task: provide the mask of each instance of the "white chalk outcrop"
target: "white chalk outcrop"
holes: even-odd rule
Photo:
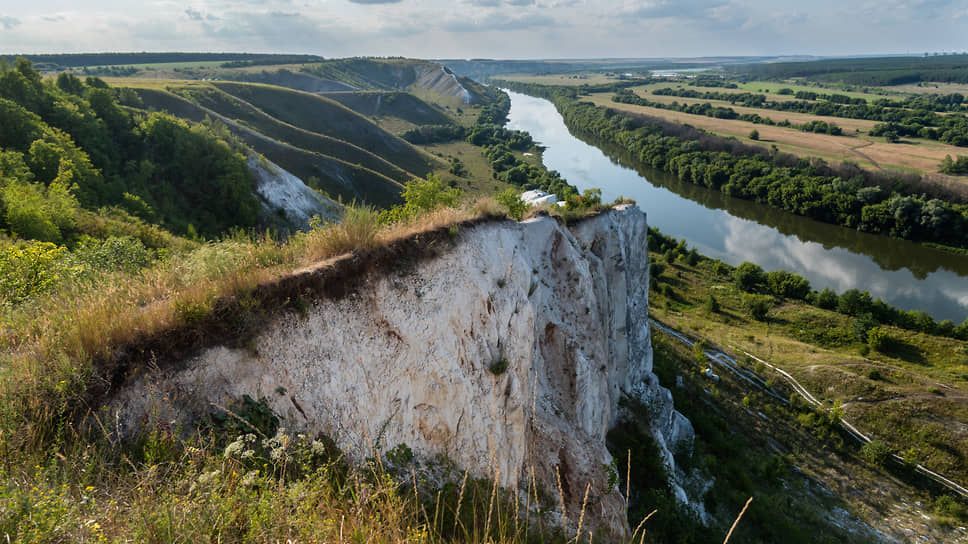
[[[310,219],[317,215],[324,220],[337,220],[340,214],[341,206],[315,192],[300,179],[294,175],[262,157],[252,154],[247,158],[247,164],[255,179],[255,188],[268,221],[282,227],[308,231]]]
[[[287,428],[330,435],[352,457],[370,456],[374,442],[389,447],[404,443],[424,459],[442,453],[477,475],[497,477],[504,486],[525,488],[532,467],[544,488],[554,493],[557,469],[561,475],[569,524],[576,524],[587,485],[591,485],[584,524],[621,534],[627,530],[623,494],[608,487],[605,469],[612,459],[605,445],[605,433],[618,419],[622,395],[635,395],[654,409],[656,438],[666,454],[692,439],[689,422],[673,410],[671,394],[660,386],[652,370],[648,300],[649,273],[645,215],[634,206],[624,206],[583,221],[569,230],[550,216],[523,222],[489,222],[462,229],[454,246],[438,256],[366,278],[360,289],[336,299],[321,297],[302,315],[291,313],[274,318],[244,350],[215,345],[172,369],[130,379],[112,401],[121,421],[132,421],[147,412],[188,419],[209,409],[209,401],[224,402],[245,394],[266,399]]]

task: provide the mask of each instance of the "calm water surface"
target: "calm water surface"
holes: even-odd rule
[[[809,279],[815,290],[828,286],[839,292],[852,288],[866,290],[900,308],[929,311],[937,320],[950,319],[957,324],[968,318],[968,257],[923,247],[917,244],[861,232],[815,221],[752,202],[727,197],[716,191],[681,182],[666,173],[652,169],[633,169],[620,151],[608,153],[570,135],[560,115],[549,101],[509,91],[512,103],[508,127],[529,132],[546,149],[543,156],[544,163],[580,189],[602,188],[603,199],[610,201],[619,196],[632,197],[647,214],[649,224],[672,236],[685,239],[702,253],[734,265],[750,260],[769,270],[783,269],[799,273]]]

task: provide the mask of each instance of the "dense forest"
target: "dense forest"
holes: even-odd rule
[[[239,147],[233,148],[226,131],[213,124],[192,126],[166,114],[144,112],[130,107],[140,101],[132,91],[111,89],[98,78],[81,79],[69,73],[62,73],[55,79],[41,77],[28,60],[22,59],[0,71],[0,229],[15,237],[57,243],[74,243],[83,233],[79,216],[95,213],[122,215],[159,225],[179,234],[214,236],[230,228],[255,226],[261,209],[253,193],[253,180]]]
[[[672,173],[683,181],[704,185],[729,195],[759,202],[818,220],[870,232],[923,242],[929,242],[962,248],[968,248],[968,206],[918,194],[900,179],[874,179],[882,184],[876,185],[859,170],[849,177],[820,161],[803,159],[743,144],[659,119],[601,108],[580,100],[577,89],[504,82],[510,88],[551,99],[556,105],[570,130],[581,135],[619,146],[643,164]]]
[[[827,59],[815,61],[753,64],[731,67],[730,71],[751,79],[785,79],[801,77],[824,82],[837,82],[852,85],[885,86],[924,82],[968,83],[968,55],[929,55],[923,56],[837,59]]]

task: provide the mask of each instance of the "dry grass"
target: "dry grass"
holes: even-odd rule
[[[697,127],[718,135],[736,137],[746,143],[768,148],[774,144],[781,151],[804,157],[819,157],[829,161],[849,161],[870,170],[896,169],[903,171],[929,174],[933,181],[958,187],[967,183],[964,177],[946,176],[937,173],[941,161],[946,155],[957,156],[965,153],[963,148],[923,139],[907,139],[893,144],[885,142],[880,138],[867,137],[864,133],[856,137],[840,136],[802,132],[796,129],[756,124],[744,121],[721,119],[656,108],[611,102],[612,93],[594,93],[586,99],[597,106],[643,114]],[[790,117],[784,112],[772,112],[768,110],[759,110],[761,116],[784,119]],[[851,124],[852,120],[816,116],[812,118],[835,122],[842,127]],[[758,131],[760,136],[758,141],[749,140],[748,136],[753,129]]]

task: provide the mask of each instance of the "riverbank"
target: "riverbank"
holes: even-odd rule
[[[554,105],[547,100],[511,92],[510,128],[527,131],[544,147],[543,160],[548,169],[557,171],[580,190],[601,187],[603,200],[609,201],[621,195],[635,200],[648,213],[650,223],[666,233],[686,240],[704,254],[735,265],[747,260],[756,262],[768,270],[786,269],[799,273],[818,288],[829,286],[838,291],[854,288],[866,290],[900,308],[927,311],[938,320],[949,319],[960,323],[968,313],[963,299],[968,272],[968,258],[915,243],[820,222],[755,202],[731,197],[701,185],[683,182],[673,175],[637,164],[634,157],[625,150],[591,138],[582,140],[572,135]]]

